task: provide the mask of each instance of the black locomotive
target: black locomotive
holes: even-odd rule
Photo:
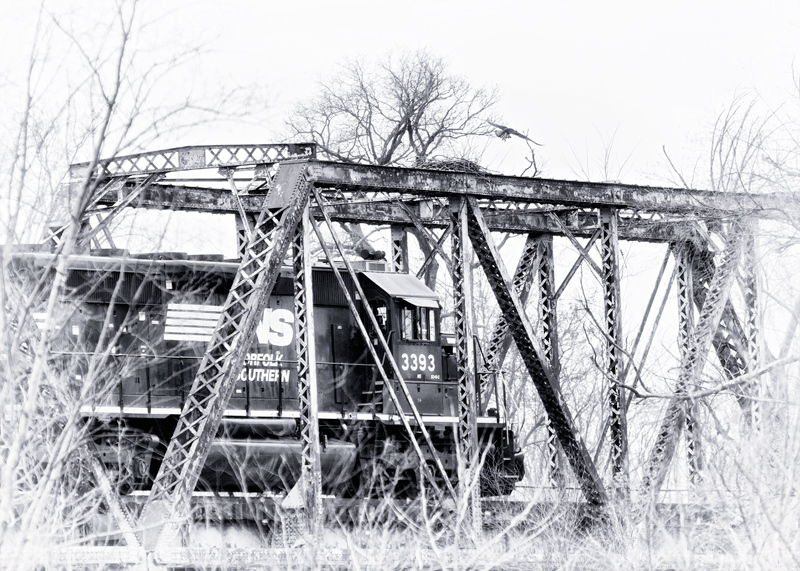
[[[53,349],[76,387],[91,377],[97,379],[96,363],[102,363],[101,381],[82,410],[99,455],[122,489],[145,492],[155,475],[239,264],[216,256],[188,256],[184,254],[129,255],[122,251],[92,251],[90,255],[70,256],[62,307],[65,313]],[[420,465],[395,409],[329,264],[313,269],[313,287],[323,490],[330,494],[364,497],[415,494]],[[286,492],[296,483],[300,470],[299,410],[292,280],[289,269],[280,274],[264,314],[201,476],[197,489],[218,492]],[[441,310],[438,295],[410,275],[366,270],[365,262],[357,277],[432,438],[435,449],[454,482],[457,476],[457,455],[453,436],[458,408],[453,336],[440,332]],[[523,475],[522,459],[515,447],[513,434],[500,415],[479,417],[479,433],[483,462],[481,485],[484,495],[508,494]],[[16,253],[14,263],[21,274],[40,275],[54,264],[52,253]],[[349,274],[343,274],[353,299],[357,298]],[[431,451],[423,448],[432,463]]]

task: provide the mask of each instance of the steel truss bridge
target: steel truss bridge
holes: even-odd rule
[[[512,341],[516,346],[546,413],[554,469],[558,447],[579,484],[586,503],[599,511],[629,494],[627,412],[633,396],[622,386],[627,372],[621,338],[619,240],[666,242],[675,261],[681,366],[640,486],[656,498],[683,433],[687,437],[691,478],[697,478],[702,464],[694,428],[694,400],[686,397],[712,351],[733,380],[758,370],[760,359],[753,226],[758,219],[780,219],[797,201],[786,195],[725,194],[683,189],[511,177],[489,174],[325,162],[316,158],[313,144],[189,147],[119,157],[71,167],[71,184],[90,189],[79,245],[114,243],[108,226],[128,207],[235,214],[242,260],[218,325],[207,349],[158,474],[137,521],[111,488],[101,466],[94,467],[127,545],[123,553],[160,553],[162,562],[181,557],[167,547],[189,516],[191,496],[261,316],[287,254],[293,259],[303,467],[298,510],[313,529],[319,522],[322,506],[311,281],[310,235],[330,231],[337,251],[324,247],[329,259],[344,253],[333,223],[360,223],[391,226],[391,252],[387,260],[392,271],[410,272],[407,233],[414,232],[430,253],[418,273],[422,277],[436,257],[443,257],[453,279],[456,345],[459,379],[457,436],[467,471],[477,468],[477,399],[490,374],[500,367]],[[558,297],[581,264],[589,265],[602,282],[605,346],[604,373],[611,383],[606,399],[612,476],[604,483],[560,391],[558,330],[555,310]],[[470,277],[473,259],[483,269],[501,312],[477,370],[472,338]],[[554,281],[553,236],[566,238],[578,249],[579,257],[559,287]],[[399,416],[418,452],[431,440],[402,380],[408,410]],[[507,268],[500,256],[493,232],[525,235],[525,245],[517,268]],[[473,524],[481,525],[480,493],[461,484],[454,488],[444,475],[445,493],[468,502]],[[737,280],[744,295],[745,311],[735,309],[729,293]],[[742,396],[739,403],[751,417],[758,417],[757,400]],[[534,320],[525,311],[529,295],[538,295],[538,314]],[[403,379],[390,352],[382,372]],[[425,476],[441,483],[444,470],[437,461]],[[593,262],[588,250],[598,243],[601,263]],[[57,244],[63,229],[54,228],[50,240]],[[399,394],[390,394],[397,410],[403,410]],[[753,395],[759,387],[751,382],[744,392]],[[336,274],[352,273],[350,263]],[[643,337],[644,321],[634,343]],[[442,248],[450,240],[450,257]],[[654,289],[646,312],[654,306]],[[373,323],[385,350],[386,341]],[[252,552],[243,561],[259,560]],[[358,323],[365,336],[368,324]]]

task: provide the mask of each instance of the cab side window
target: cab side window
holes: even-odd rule
[[[435,310],[430,308],[418,307],[408,305],[404,305],[401,310],[401,326],[403,339],[408,340],[418,340],[431,341],[435,339]]]

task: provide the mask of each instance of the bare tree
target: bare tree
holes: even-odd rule
[[[437,156],[462,158],[464,154],[459,144],[469,137],[491,134],[492,126],[486,123],[487,115],[498,100],[497,90],[472,87],[464,78],[450,74],[444,61],[424,51],[386,55],[380,62],[353,60],[344,63],[335,77],[320,83],[317,96],[299,105],[287,123],[291,136],[317,143],[322,154],[334,160],[382,165],[405,165],[422,163]]]

